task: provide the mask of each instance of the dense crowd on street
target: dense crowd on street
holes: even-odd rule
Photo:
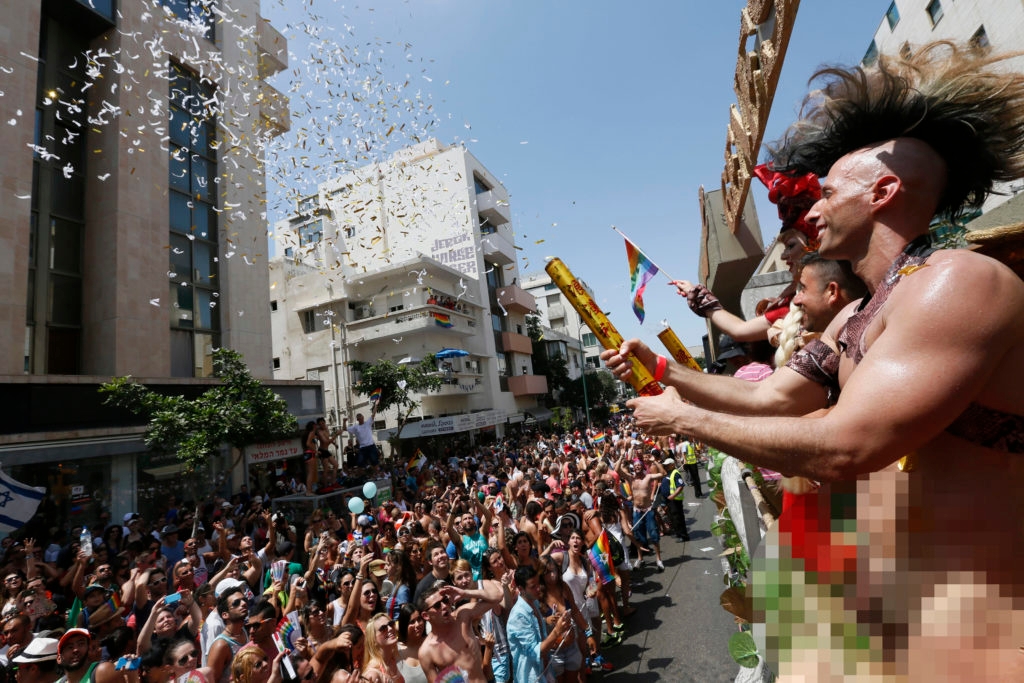
[[[616,667],[615,648],[630,630],[631,588],[637,570],[662,571],[661,539],[688,540],[682,504],[687,479],[699,489],[699,445],[677,437],[646,438],[624,413],[600,429],[578,429],[570,433],[532,432],[488,446],[456,446],[431,458],[359,460],[362,466],[317,457],[320,493],[355,485],[357,495],[316,496],[311,514],[300,519],[274,509],[273,498],[289,491],[273,482],[265,491],[242,489],[230,497],[178,503],[173,497],[154,515],[129,514],[104,528],[72,529],[49,540],[9,537],[3,545],[2,665],[8,681],[148,682],[358,681],[419,683],[423,681],[580,681]]]

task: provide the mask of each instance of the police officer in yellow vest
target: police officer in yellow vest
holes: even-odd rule
[[[679,540],[686,541],[690,540],[686,527],[683,504],[685,486],[684,475],[678,468],[674,459],[666,458],[662,463],[668,473],[669,490],[667,501],[669,516],[674,530]]]
[[[694,488],[696,498],[703,497],[701,482],[698,466],[698,462],[697,449],[694,443],[689,440],[684,440],[681,445],[684,463],[683,467],[686,474]],[[677,448],[677,453],[681,449]]]

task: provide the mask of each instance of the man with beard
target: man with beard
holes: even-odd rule
[[[93,683],[93,672],[98,662],[90,662],[91,636],[87,630],[78,628],[72,628],[62,635],[58,642],[57,663],[65,671],[64,676],[58,679],[58,683]]]
[[[467,560],[472,568],[474,580],[479,581],[483,576],[483,558],[488,546],[487,538],[480,530],[473,512],[474,508],[483,520],[482,527],[489,530],[492,516],[490,511],[478,501],[475,484],[470,495],[473,496],[472,502],[468,499],[464,500],[463,511],[458,528],[455,523],[455,505],[447,520],[447,530],[450,539],[455,546],[460,558]]]
[[[208,654],[207,663],[213,674],[211,683],[228,683],[231,677],[229,664],[235,655],[247,642],[244,630],[249,610],[242,586],[236,586],[225,591],[218,600],[218,611],[225,624],[224,630],[214,638]]]

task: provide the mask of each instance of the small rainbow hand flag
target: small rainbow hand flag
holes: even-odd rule
[[[591,440],[593,445],[600,445],[605,441],[606,435],[603,431],[593,437]]]
[[[382,393],[382,388],[378,387],[371,392],[369,396],[369,400],[374,403],[378,402],[380,400]]]
[[[607,535],[607,531],[603,530],[601,534],[587,553],[597,576],[603,586],[615,580],[615,568],[611,559],[611,550]]]
[[[625,242],[631,281],[631,292],[634,296],[633,301],[633,309],[640,322],[644,321],[645,313],[642,297],[648,282],[658,273],[658,268],[630,241],[626,238]]]
[[[631,486],[629,482],[624,480],[620,480],[619,492],[620,496],[626,499],[632,499],[632,491]]]

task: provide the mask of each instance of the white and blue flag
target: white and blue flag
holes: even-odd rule
[[[45,487],[36,487],[28,486],[16,481],[0,470],[0,534],[8,534],[21,527],[29,521],[35,513],[46,493]]]

